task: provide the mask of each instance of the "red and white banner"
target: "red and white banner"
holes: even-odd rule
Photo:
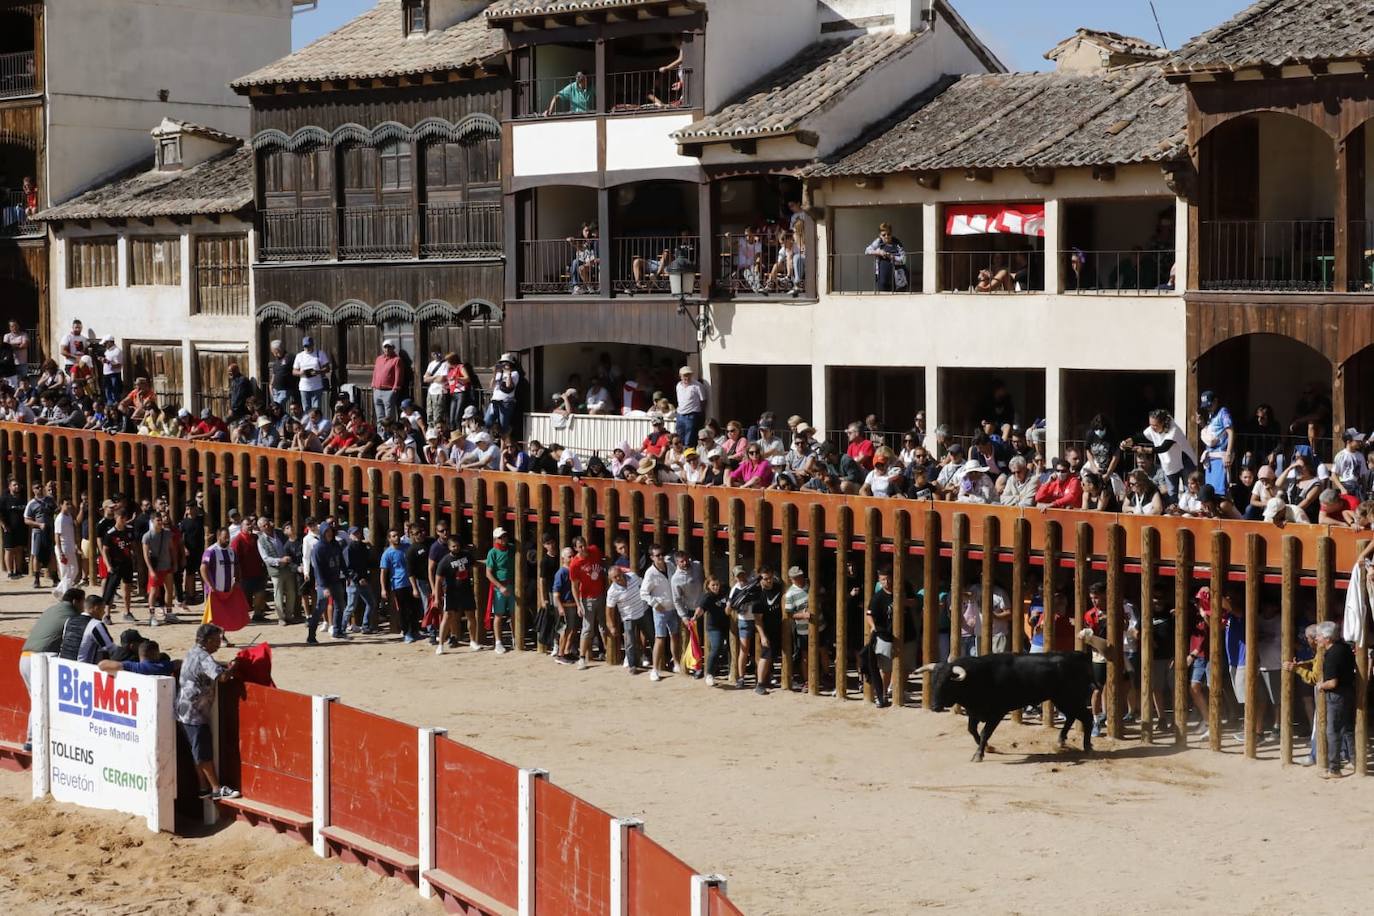
[[[1024,204],[1010,206],[995,204],[981,205],[954,205],[946,207],[946,234],[956,236],[1001,233],[1043,237],[1045,233],[1044,205]]]

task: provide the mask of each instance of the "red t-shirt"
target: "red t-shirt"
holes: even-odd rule
[[[250,578],[261,579],[266,575],[266,568],[258,550],[256,534],[250,531],[242,530],[230,543],[237,559],[239,576],[243,578]]]
[[[199,434],[222,435],[227,435],[228,431],[227,426],[222,419],[213,416],[208,419],[203,419],[198,422],[195,427],[195,432]]]
[[[569,565],[569,572],[578,594],[583,598],[599,598],[605,593],[607,577],[600,550],[592,545],[588,545],[585,554],[574,556]]]
[[[860,439],[849,444],[845,451],[847,455],[867,470],[872,470],[872,461],[875,451],[873,441],[866,439]]]

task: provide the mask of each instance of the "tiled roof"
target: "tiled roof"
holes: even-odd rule
[[[490,28],[480,15],[440,31],[433,31],[424,36],[407,37],[403,32],[402,0],[378,0],[376,6],[339,28],[285,58],[240,78],[231,84],[236,89],[284,83],[344,79],[366,79],[412,75],[478,65],[504,53],[504,36]]]
[[[150,132],[155,137],[176,133],[187,134],[198,136],[221,143],[231,144],[236,146],[242,143],[242,138],[213,128],[173,118],[165,118],[160,124]]]
[[[847,91],[866,71],[915,42],[920,33],[899,34],[888,32],[819,41],[804,49],[788,63],[769,73],[718,111],[690,124],[672,136],[680,142],[699,140],[743,138],[785,134],[797,128],[805,118]]]
[[[1174,72],[1213,70],[1232,70],[1250,66],[1294,64],[1374,56],[1374,0],[1259,0],[1223,24],[1189,41],[1177,54],[1169,69]]]
[[[486,12],[487,17],[496,20],[511,19],[529,16],[567,14],[638,6],[643,4],[643,0],[497,0]]]
[[[150,158],[124,174],[67,202],[40,212],[35,216],[38,221],[85,220],[116,218],[144,218],[234,213],[249,206],[253,203],[253,153],[250,147],[243,146],[185,170],[165,171],[150,169]]]
[[[1084,28],[1078,28],[1074,35],[1062,41],[1044,55],[1046,59],[1054,59],[1059,51],[1071,43],[1080,40],[1086,40],[1114,54],[1129,55],[1143,59],[1147,58],[1160,59],[1169,57],[1169,51],[1142,39],[1114,32]]]
[[[1065,167],[1163,161],[1181,158],[1186,148],[1186,111],[1184,90],[1165,81],[1157,64],[1139,64],[1102,71],[1001,74],[983,74],[947,78],[855,145],[809,170],[815,176],[872,175],[907,171],[966,168]]]

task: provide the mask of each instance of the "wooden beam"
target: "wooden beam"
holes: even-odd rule
[[[929,190],[939,190],[941,182],[941,173],[937,171],[931,171],[927,172],[916,172],[915,179],[918,185]]]
[[[127,220],[122,217],[110,217],[105,220],[106,223],[114,227],[122,227],[127,224]]]
[[[1040,185],[1049,185],[1053,183],[1055,174],[1054,169],[1042,167],[1027,167],[1022,170],[1026,178],[1030,183]]]
[[[1093,167],[1092,172],[1092,178],[1096,181],[1114,181],[1116,176],[1116,169],[1114,165],[1098,165]]]
[[[977,182],[991,182],[993,177],[992,169],[984,168],[970,168],[964,170],[964,177],[966,181]]]
[[[813,148],[819,146],[819,136],[817,132],[806,130],[799,130],[794,133],[795,140],[802,144]]]
[[[884,176],[860,176],[854,180],[855,186],[859,188],[873,190],[882,188],[884,183]]]
[[[1328,63],[1325,61],[1312,61],[1307,65],[1309,69],[1314,76],[1325,75],[1328,73]]]
[[[174,224],[179,225],[190,225],[192,221],[192,216],[188,214],[176,214],[169,217],[170,221]]]
[[[136,220],[142,224],[151,227],[155,225],[155,219],[150,217],[140,217]]]
[[[1262,77],[1268,79],[1274,79],[1281,78],[1282,74],[1282,70],[1279,66],[1271,64],[1261,64],[1258,69]]]
[[[207,213],[202,215],[213,224],[219,224],[222,216],[218,213]]]
[[[679,154],[685,157],[696,158],[701,158],[703,154],[703,143],[687,143],[685,144],[679,144]]]
[[[729,144],[732,151],[744,155],[755,155],[757,152],[757,140],[753,138],[736,140],[732,141]]]

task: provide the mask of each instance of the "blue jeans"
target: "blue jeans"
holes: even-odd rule
[[[317,585],[315,605],[308,620],[308,636],[313,639],[316,634],[319,622],[330,599],[334,601],[332,630],[337,636],[342,630],[346,600],[344,586],[342,582],[325,585]]]
[[[396,390],[388,390],[374,389],[373,396],[374,420],[378,425],[385,421],[395,421],[400,398],[400,392]]]
[[[729,647],[728,631],[724,629],[713,629],[707,628],[707,634],[708,654],[704,670],[707,675],[714,675],[728,659]]]
[[[122,381],[119,374],[104,374],[102,377],[102,390],[104,397],[107,402],[117,403],[121,399],[122,393]]]
[[[370,586],[366,581],[350,581],[345,588],[347,597],[344,623],[353,618],[356,605],[360,603],[362,607],[362,628],[369,631],[375,627],[375,617],[376,601]]]
[[[679,414],[676,419],[675,426],[675,432],[682,440],[685,447],[694,447],[697,443],[697,433],[701,423],[701,414],[696,412],[691,414]]]
[[[273,403],[285,409],[291,399],[290,391],[286,390],[276,390],[272,392],[271,398]]]
[[[975,634],[974,636],[960,636],[961,654],[965,656],[976,657],[978,654],[978,638]]]
[[[487,426],[498,428],[503,432],[513,433],[517,402],[511,400],[492,400],[489,404],[485,413],[484,419]]]
[[[324,401],[324,388],[311,391],[301,389],[300,393],[303,410],[307,415],[313,409],[318,408],[322,411],[322,415],[327,415],[327,410]]]

